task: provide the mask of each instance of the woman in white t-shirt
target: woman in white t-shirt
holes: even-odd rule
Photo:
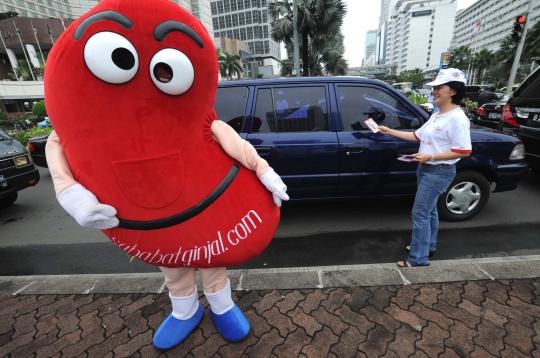
[[[429,258],[437,249],[437,235],[439,223],[437,208],[437,201],[439,196],[446,191],[456,174],[455,163],[471,154],[470,122],[459,105],[465,94],[465,77],[462,71],[450,68],[441,70],[435,80],[426,85],[433,87],[433,103],[440,108],[439,112],[434,113],[426,123],[415,132],[407,132],[394,130],[380,125],[381,132],[406,140],[420,141],[419,152],[414,155],[415,160],[419,163],[417,171],[417,191],[412,212],[413,227],[411,245],[407,246],[409,253],[407,258],[398,262],[398,266],[402,267],[425,266],[429,265]]]

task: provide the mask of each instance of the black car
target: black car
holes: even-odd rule
[[[37,184],[40,179],[39,173],[32,161],[28,152],[22,144],[8,136],[6,133],[0,130],[0,207],[5,207],[10,205],[17,200],[18,191]]]
[[[507,102],[509,97],[504,96],[500,100],[484,104],[477,109],[475,117],[473,119],[473,123],[492,128],[496,129],[499,127],[499,123],[501,119],[504,106]]]
[[[501,120],[499,126],[499,130],[512,133],[516,135],[525,143],[526,159],[530,166],[536,171],[540,171],[540,68],[537,68],[517,89],[504,107]]]
[[[48,167],[45,155],[45,146],[47,142],[48,134],[43,136],[35,137],[29,139],[28,144],[28,149],[35,165],[46,168]]]
[[[466,85],[465,88],[465,97],[470,99],[471,100],[476,102],[478,99],[480,93],[483,89],[487,88],[487,85]]]

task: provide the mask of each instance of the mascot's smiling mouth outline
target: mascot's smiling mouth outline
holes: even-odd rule
[[[209,195],[195,205],[180,213],[169,217],[146,221],[129,220],[121,218],[119,218],[119,228],[135,230],[153,230],[165,228],[172,226],[177,225],[194,217],[202,212],[221,196],[230,185],[236,177],[239,171],[239,164],[234,164],[228,173]]]
[[[134,230],[152,230],[161,229],[177,225],[194,217],[202,212],[221,196],[230,185],[236,177],[239,171],[239,166],[235,163],[228,173],[209,195],[195,205],[180,213],[169,217],[144,221],[124,219],[119,217],[119,228]],[[81,22],[74,33],[74,40],[80,40],[88,27],[95,22],[106,20],[112,21],[127,29],[131,29],[134,25],[132,21],[125,16],[118,12],[106,10],[93,14]],[[199,35],[190,27],[180,22],[168,20],[163,22],[156,27],[153,34],[154,39],[162,42],[169,32],[177,31],[183,33],[196,43],[198,47],[203,48],[204,44]]]

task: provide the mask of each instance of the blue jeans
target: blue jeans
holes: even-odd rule
[[[413,223],[411,247],[407,261],[413,265],[425,265],[429,264],[429,260],[428,256],[430,251],[435,251],[437,247],[437,235],[439,224],[437,205],[437,201],[440,195],[445,192],[455,176],[456,172],[455,165],[439,165],[419,164],[417,171],[417,190],[412,212],[412,219]]]

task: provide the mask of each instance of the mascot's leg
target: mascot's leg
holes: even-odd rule
[[[204,288],[205,295],[210,305],[210,315],[213,323],[217,330],[225,339],[235,342],[245,339],[248,335],[251,329],[249,321],[235,303],[233,302],[232,297],[230,282],[225,268],[214,268],[210,269],[200,269],[201,277]]]
[[[173,268],[159,267],[165,276],[165,283],[168,288],[173,310],[171,314],[164,320],[156,331],[153,338],[153,343],[156,348],[163,350],[168,350],[181,343],[197,328],[202,318],[204,310],[198,301],[198,293],[195,281],[195,269],[189,268]]]

